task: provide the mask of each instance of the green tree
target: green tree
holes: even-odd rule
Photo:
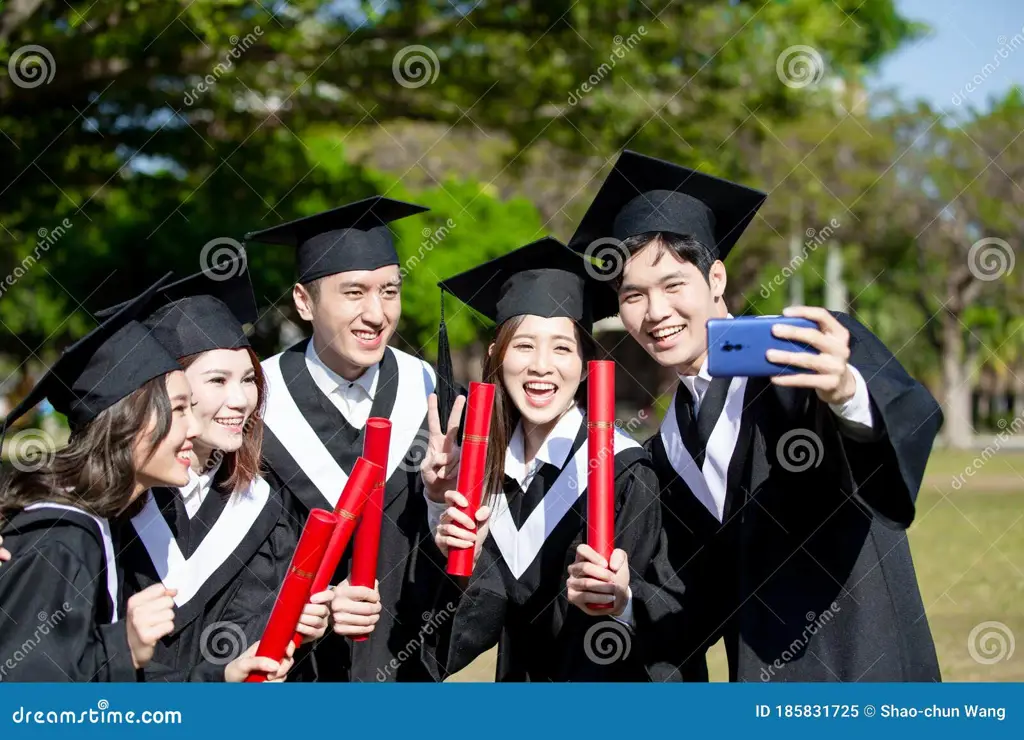
[[[413,343],[429,340],[437,314],[427,314],[434,271],[438,276],[543,234],[556,214],[562,229],[584,208],[592,176],[624,145],[742,178],[751,176],[749,151],[732,146],[730,135],[749,137],[754,152],[771,137],[751,127],[754,115],[775,128],[831,103],[834,80],[853,79],[915,32],[888,0],[647,2],[481,2],[470,5],[428,1],[251,3],[238,0],[12,0],[0,6],[0,144],[5,159],[0,184],[0,271],[22,273],[0,298],[0,352],[18,363],[79,336],[92,322],[89,310],[125,297],[165,270],[193,271],[200,247],[215,237],[237,237],[251,229],[379,191],[435,203],[437,213],[401,228],[403,259],[414,257],[422,241],[415,228],[440,227],[449,215],[458,224],[409,279],[403,336]],[[286,295],[293,273],[291,254],[253,246],[250,267],[267,309]],[[445,177],[423,176],[436,144],[469,141],[470,137],[489,141],[498,158],[482,172],[474,147],[458,147]],[[406,154],[390,131],[400,125],[441,131],[409,165],[389,166],[388,156]],[[543,150],[540,173],[524,188],[490,189],[496,177],[520,176],[533,150]],[[349,145],[367,131],[377,132],[373,163],[346,157]],[[266,314],[268,343],[288,313],[286,299]],[[460,315],[453,324],[456,343],[475,336]],[[512,197],[517,192],[542,208],[543,219]],[[38,256],[41,229],[50,237],[64,229]],[[812,48],[801,69],[800,47]]]

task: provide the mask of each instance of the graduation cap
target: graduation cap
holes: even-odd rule
[[[166,286],[153,293],[140,309],[141,321],[172,356],[179,358],[198,353],[218,349],[238,349],[250,346],[242,324],[254,323],[259,317],[244,253]],[[106,317],[123,308],[127,302],[97,312],[97,316]]]
[[[765,193],[669,162],[626,150],[619,157],[570,241],[570,248],[583,252],[596,240],[609,237],[621,241],[647,232],[665,232],[694,238],[724,260],[767,197]]]
[[[439,287],[499,325],[516,316],[529,314],[547,318],[566,317],[578,322],[589,332],[593,322],[615,314],[618,310],[616,293],[601,277],[594,266],[553,237],[545,237],[502,256],[438,283]]]
[[[91,421],[100,413],[156,377],[180,369],[178,363],[136,318],[146,302],[170,277],[168,273],[137,298],[124,304],[92,331],[65,349],[59,358],[23,400],[7,416],[0,431],[0,440],[9,426],[46,398],[56,410],[66,416],[72,429],[76,431]]]
[[[296,248],[300,283],[307,283],[322,277],[349,271],[374,270],[384,266],[399,264],[391,230],[386,225],[397,220],[428,211],[428,208],[379,196],[376,196],[260,231],[246,233],[245,240],[259,243],[283,245]]]
[[[449,293],[499,325],[516,316],[533,315],[546,318],[567,317],[578,323],[587,332],[591,331],[593,323],[618,312],[617,296],[607,280],[587,258],[575,253],[554,237],[546,237],[438,283],[442,291],[441,325],[439,330],[438,369],[439,404],[442,426],[446,426],[449,407],[447,395],[454,404],[454,386],[446,326],[444,322],[444,292]]]

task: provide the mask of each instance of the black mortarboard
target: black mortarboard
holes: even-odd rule
[[[400,264],[388,223],[410,216],[428,211],[428,208],[379,196],[375,196],[358,202],[245,235],[245,241],[289,246],[297,249],[299,283],[307,283],[322,277],[349,271],[374,270],[384,266]]]
[[[441,282],[439,287],[498,324],[516,316],[527,314],[545,317],[567,317],[576,321],[589,331],[593,322],[618,313],[616,293],[586,259],[568,249],[555,238],[546,237]]]
[[[442,291],[442,318],[439,332],[438,367],[439,407],[442,425],[447,425],[447,416],[454,401],[454,386],[446,328],[443,315],[444,292],[449,292],[464,303],[500,325],[510,318],[522,315],[533,315],[547,318],[567,317],[579,323],[585,331],[590,332],[594,322],[617,313],[618,306],[616,293],[598,269],[584,257],[571,251],[557,239],[546,237],[443,281],[438,284]]]
[[[0,440],[7,427],[47,397],[55,409],[66,416],[72,430],[77,430],[91,421],[100,413],[156,377],[181,368],[178,363],[136,318],[148,300],[171,277],[169,272],[141,295],[127,303],[88,334],[68,347],[24,399],[8,415],[0,432]]]
[[[250,346],[242,325],[255,322],[259,317],[244,254],[170,284],[154,292],[139,312],[142,322],[174,357],[179,358],[198,353],[218,349],[236,349]],[[96,312],[98,316],[105,317],[122,308],[126,303]]]
[[[571,248],[584,253],[595,240],[610,237],[620,241],[647,232],[666,232],[695,238],[724,260],[767,197],[765,193],[662,160],[626,150],[621,155],[599,191],[570,241]]]

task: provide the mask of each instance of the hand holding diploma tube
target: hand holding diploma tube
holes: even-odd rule
[[[285,657],[304,607],[309,601],[317,569],[320,565],[338,520],[338,516],[325,510],[313,509],[310,513],[297,546],[287,574],[282,585],[255,655],[269,658],[280,663]],[[250,673],[245,682],[262,682],[267,680],[267,673],[260,671]]]
[[[615,363],[610,361],[589,361],[588,366],[588,397],[587,420],[588,428],[587,545],[608,564],[614,548],[614,479]],[[612,605],[602,602],[587,605],[592,609],[608,609]]]
[[[381,479],[375,483],[358,523],[354,542],[350,583],[354,586],[373,589],[376,582],[378,557],[381,533],[391,431],[392,426],[390,421],[384,418],[372,417],[367,422],[364,433],[363,457],[381,468]],[[367,636],[353,636],[353,641],[365,641]]]
[[[452,490],[445,493],[445,499],[449,505],[442,515],[435,536],[435,544],[446,557],[451,549],[466,549],[473,548],[474,556],[473,560],[474,568],[479,556],[481,547],[489,530],[489,521],[490,507],[482,506],[477,509],[475,521],[463,512],[469,508],[469,502],[460,492]]]
[[[465,429],[459,464],[457,489],[468,505],[458,508],[471,522],[475,520],[482,501],[488,443],[496,388],[493,384],[472,382],[470,386]],[[449,549],[447,571],[451,575],[468,576],[472,574],[475,557],[474,549]]]
[[[360,514],[373,493],[375,487],[383,487],[383,468],[361,457],[357,461],[336,506],[334,513],[338,520],[316,570],[310,593],[318,595],[327,590],[349,542],[352,538]],[[300,631],[296,631],[292,641],[296,647],[300,644],[303,636]]]

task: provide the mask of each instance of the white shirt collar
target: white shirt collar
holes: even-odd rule
[[[683,385],[690,393],[696,408],[699,404],[712,379],[708,372],[708,364],[706,356],[697,374],[698,375],[679,375],[680,380]],[[731,319],[735,317],[731,313],[727,313],[727,318]]]
[[[697,375],[679,375],[680,380],[690,393],[696,405],[700,402],[712,379],[707,370],[707,359],[705,359]]]
[[[353,385],[359,386],[372,401],[375,395],[379,373],[377,364],[367,368],[363,374],[354,381],[349,381],[327,366],[315,351],[314,342],[310,338],[305,353],[308,367],[315,383],[324,394],[329,396],[336,391],[349,392]]]
[[[505,475],[514,478],[522,487],[542,463],[550,464],[560,469],[565,464],[584,418],[583,412],[574,404],[559,420],[545,439],[531,463],[527,464],[525,460],[523,422],[519,421],[506,450],[505,467]]]
[[[222,463],[222,459],[218,459],[214,466],[202,474],[198,474],[190,468],[189,473],[189,481],[185,486],[178,488],[182,500],[186,506],[186,510],[191,518],[202,503],[212,486],[214,478]]]

